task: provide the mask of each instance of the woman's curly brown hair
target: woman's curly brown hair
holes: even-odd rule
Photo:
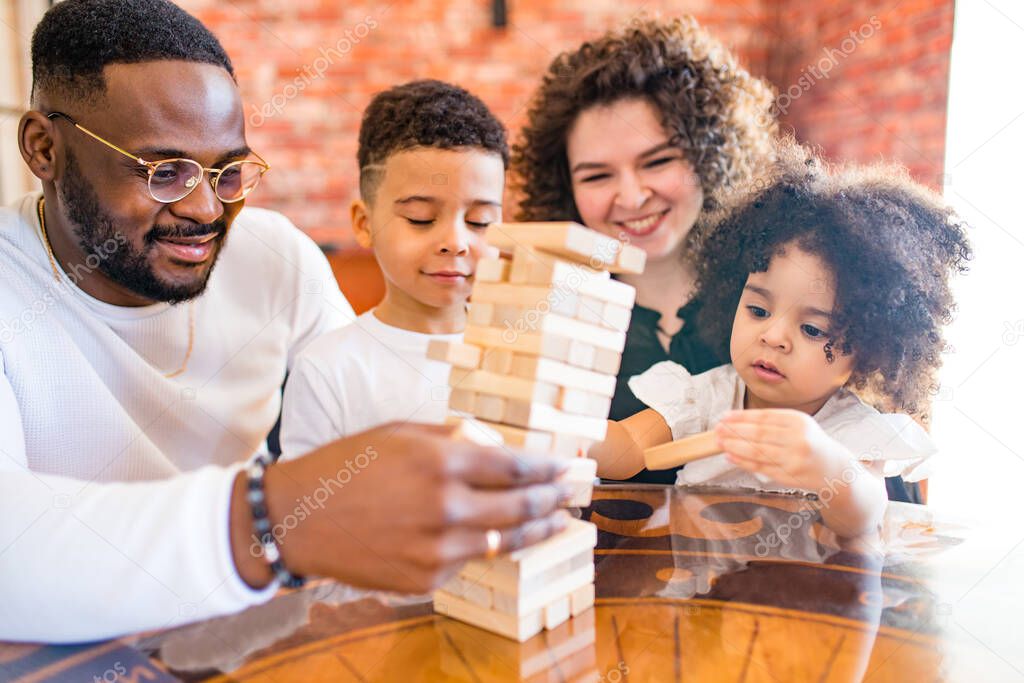
[[[972,254],[963,221],[934,193],[913,182],[904,168],[884,165],[831,168],[811,151],[790,140],[780,141],[774,164],[746,190],[729,197],[696,261],[699,276],[695,299],[702,303],[696,322],[701,335],[727,357],[735,312],[749,273],[767,271],[771,258],[793,245],[820,258],[835,278],[836,299],[825,354],[830,363],[836,350],[855,357],[850,387],[881,409],[912,414],[926,412],[944,347],[942,327],[950,322],[955,306],[949,284],[950,274],[965,272]]]
[[[771,111],[773,93],[767,85],[739,66],[734,56],[689,16],[666,22],[639,20],[622,31],[610,32],[571,51],[560,54],[551,64],[532,102],[520,141],[513,147],[512,164],[515,188],[522,198],[517,220],[581,220],[573,198],[566,148],[567,133],[579,114],[592,106],[610,104],[621,99],[645,98],[659,110],[665,129],[693,167],[702,185],[705,209],[715,208],[721,191],[750,177],[768,159],[777,126]]]

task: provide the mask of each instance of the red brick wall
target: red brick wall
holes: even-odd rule
[[[904,163],[918,180],[939,189],[942,184],[950,51],[953,28],[953,2],[936,0],[811,2],[784,0],[777,3],[766,74],[780,93],[776,101],[783,126],[792,128],[799,138],[816,142],[831,158],[861,161],[892,160]]]
[[[905,161],[921,179],[934,183],[941,173],[952,3],[932,0],[808,2],[804,0],[668,1],[626,3],[621,0],[516,0],[510,3],[510,25],[502,30],[490,28],[490,0],[403,0],[380,4],[326,0],[177,0],[216,32],[233,58],[244,97],[251,144],[274,165],[252,203],[281,210],[318,241],[350,246],[348,204],[356,193],[355,151],[361,111],[376,91],[414,78],[435,77],[460,83],[482,97],[515,135],[523,122],[525,108],[542,72],[555,54],[609,28],[628,23],[642,6],[645,14],[667,16],[688,11],[735,50],[753,73],[770,78],[782,92],[799,79],[803,68],[816,64],[826,46],[842,51],[847,33],[867,24],[873,33],[836,60],[828,79],[822,77],[785,103],[783,121],[795,128],[799,137],[821,144],[830,155],[860,160],[890,158]]]

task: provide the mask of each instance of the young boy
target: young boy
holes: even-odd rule
[[[386,292],[379,306],[359,316],[352,324],[316,339],[299,357],[286,385],[282,418],[282,457],[296,457],[341,436],[357,433],[389,421],[442,422],[447,410],[449,365],[425,358],[430,339],[460,340],[466,321],[466,308],[478,259],[497,253],[483,241],[487,225],[500,220],[508,149],[503,126],[479,99],[459,87],[428,79],[401,85],[377,95],[364,113],[359,137],[360,197],[350,208],[354,232],[359,245],[372,248],[385,278]]]

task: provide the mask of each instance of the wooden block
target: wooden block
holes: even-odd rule
[[[490,325],[501,329],[514,328],[520,319],[522,309],[518,306],[511,304],[491,304],[493,307],[493,313]]]
[[[501,375],[509,375],[512,370],[513,361],[515,353],[507,349],[489,348],[483,354],[481,368],[483,370]]]
[[[643,452],[646,469],[657,470],[671,469],[689,462],[721,453],[721,449],[717,446],[717,434],[713,431],[708,431],[647,449]]]
[[[619,306],[612,303],[604,303],[601,316],[602,324],[613,329],[623,332],[627,332],[629,327],[632,313],[632,309]]]
[[[617,256],[616,265],[617,272],[638,274],[644,271],[646,263],[646,252],[641,248],[630,245],[623,245]]]
[[[605,270],[597,270],[585,265],[568,261],[554,255],[526,247],[515,247],[513,254],[510,282],[521,284],[557,284],[561,287],[574,288],[585,280],[609,280],[610,274]]]
[[[487,229],[486,238],[488,243],[507,253],[513,253],[516,247],[531,247],[540,251],[550,253],[593,268],[617,272],[641,273],[645,264],[637,262],[636,247],[630,248],[628,255],[620,262],[620,255],[625,247],[619,241],[572,222],[549,222],[545,223],[505,223],[493,224]]]
[[[560,476],[558,480],[572,486],[574,491],[573,497],[566,503],[566,507],[585,507],[590,505],[593,488],[596,478],[597,462],[591,458],[583,457],[577,457],[570,460],[569,469],[566,473]]]
[[[541,381],[567,388],[578,389],[603,396],[612,397],[615,391],[616,381],[614,375],[603,374],[542,357],[516,353],[512,361],[511,374],[519,377]]]
[[[596,356],[596,347],[591,344],[585,343],[577,339],[573,339],[570,344],[569,353],[567,360],[569,364],[584,368],[591,368],[595,362]]]
[[[546,583],[530,590],[506,591],[495,589],[491,593],[493,597],[493,609],[498,612],[518,616],[532,613],[561,598],[568,598],[574,591],[587,584],[594,583],[594,565],[591,563],[573,572],[554,576],[548,575]]]
[[[549,432],[530,430],[499,423],[495,423],[476,420],[485,427],[500,435],[505,445],[543,453],[550,452],[554,436]]]
[[[452,387],[477,393],[477,409],[484,396],[494,396],[532,403],[542,403],[554,406],[559,399],[561,390],[555,385],[492,372],[485,370],[465,370],[458,368],[453,368],[450,373],[449,382]],[[492,419],[482,415],[478,415],[485,419]]]
[[[466,579],[457,575],[443,585],[440,590],[444,591],[462,599],[484,608],[489,609],[493,609],[493,589],[483,584]]]
[[[427,358],[447,363],[459,368],[475,368],[479,366],[481,355],[480,347],[468,344],[451,341],[434,339],[429,341],[427,349]]]
[[[599,681],[599,676],[596,671],[591,679],[578,678],[580,667],[576,665],[574,656],[580,654],[589,655],[590,660],[594,660],[596,630],[592,619],[585,614],[579,619],[572,619],[553,629],[548,630],[539,638],[535,638],[519,646],[519,664],[518,679],[530,682],[558,680],[580,683],[584,680]],[[466,670],[462,664],[460,669],[452,669],[461,673]]]
[[[527,284],[538,278],[533,274],[536,269],[541,268],[545,265],[539,252],[526,247],[517,247],[513,249],[509,282],[517,284]]]
[[[589,367],[596,373],[616,377],[621,367],[621,352],[617,352],[607,349],[596,349],[593,365]]]
[[[588,564],[594,564],[594,554],[592,550],[577,554],[572,557],[569,562],[569,572],[573,572]]]
[[[553,433],[553,439],[548,453],[561,457],[576,459],[585,455],[593,441],[577,435],[560,432]]]
[[[448,415],[445,420],[445,424],[455,425],[457,428],[453,434],[453,438],[461,438],[485,446],[502,446],[505,442],[501,433],[493,429],[483,421],[459,415]]]
[[[483,258],[478,260],[476,270],[474,274],[474,282],[503,282],[508,281],[510,267],[510,263],[507,259],[497,258]]]
[[[543,612],[539,610],[519,617],[484,608],[439,589],[433,594],[434,612],[459,620],[512,639],[523,642],[543,630]]]
[[[477,283],[472,290],[472,301],[477,302],[511,305],[520,309],[514,316],[516,320],[522,318],[528,323],[534,314],[552,312],[571,317],[575,316],[579,306],[579,297],[576,293],[558,291],[551,287],[528,285],[517,285],[502,283]],[[512,314],[505,313],[505,318],[513,323]]]
[[[523,401],[510,399],[506,407],[503,421],[523,428],[570,434],[597,441],[603,440],[607,431],[607,419],[568,414],[544,403],[534,402],[530,403]],[[478,396],[477,405],[481,400]]]
[[[563,388],[560,396],[556,405],[559,409],[571,414],[602,418],[606,419],[610,413],[611,397],[603,396],[577,389]]]
[[[468,324],[487,326],[491,325],[495,315],[495,305],[491,303],[479,302],[470,302],[467,318]]]
[[[583,612],[589,609],[594,605],[596,593],[594,584],[590,583],[570,593],[570,612],[572,617],[576,617]]]
[[[504,421],[507,410],[508,402],[506,398],[498,396],[481,394],[477,394],[475,408],[473,414],[485,421],[498,422]]]
[[[580,321],[600,326],[611,327],[603,322],[603,316],[605,304],[598,300],[591,297],[581,297],[578,308],[576,312],[575,318]]]
[[[636,291],[632,286],[617,280],[610,279],[607,272],[593,270],[581,265],[558,260],[551,262],[549,270],[535,269],[531,270],[531,285],[551,287],[555,291],[567,291],[630,309],[635,304]]]
[[[600,348],[604,348],[621,353],[625,343],[625,333],[581,322],[574,319],[552,313],[538,317],[537,330],[571,338],[576,341]]]
[[[502,348],[525,354],[536,355],[563,362],[567,360],[571,339],[554,335],[545,335],[535,332],[518,332],[508,329],[504,330],[496,327],[481,327],[469,325],[464,332],[464,340],[468,343],[474,344],[487,348]]]
[[[507,593],[519,591],[519,587],[534,577],[555,566],[582,553],[592,552],[597,543],[596,525],[573,518],[566,513],[567,527],[561,532],[527,548],[503,555],[491,560],[474,560],[466,563],[461,572],[464,576]]]
[[[564,596],[551,602],[543,608],[544,620],[544,625],[545,629],[552,630],[570,618],[570,596]]]
[[[449,409],[461,413],[474,414],[476,406],[476,397],[474,392],[456,388],[452,388],[449,398]]]

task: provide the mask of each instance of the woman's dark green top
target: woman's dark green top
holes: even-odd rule
[[[678,309],[677,316],[683,321],[683,327],[671,338],[667,352],[659,339],[658,330],[661,314],[654,310],[638,304],[634,306],[624,348],[614,396],[611,404],[610,419],[622,420],[648,407],[633,395],[626,382],[632,377],[641,374],[658,362],[671,360],[686,368],[692,374],[698,374],[724,363],[696,333],[695,325],[691,323],[698,309],[698,304],[693,301]],[[655,471],[643,470],[628,481],[636,482],[674,484],[677,470]]]
[[[682,328],[671,338],[667,352],[658,337],[658,327],[662,316],[658,312],[638,304],[634,306],[623,352],[622,359],[610,411],[610,419],[622,420],[648,407],[634,396],[627,383],[631,377],[641,374],[658,362],[671,360],[686,368],[691,374],[696,375],[728,362],[717,355],[697,333],[694,321],[700,306],[695,300],[678,309],[677,315],[683,322]],[[891,500],[921,503],[918,484],[908,484],[898,477],[886,478],[887,493]],[[667,484],[675,484],[677,470],[652,471],[644,469],[628,481],[635,482]]]

